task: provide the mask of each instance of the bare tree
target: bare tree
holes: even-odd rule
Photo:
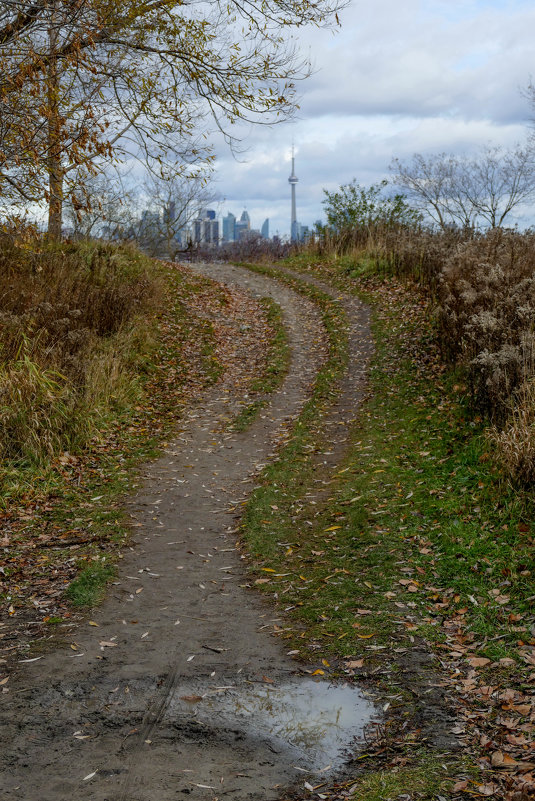
[[[65,218],[75,237],[84,239],[98,237],[115,240],[133,239],[135,230],[137,199],[134,190],[128,187],[120,174],[108,172],[104,172],[94,176],[85,177],[83,190],[71,192],[65,199]],[[91,204],[86,203],[88,194],[91,199]]]
[[[217,195],[211,183],[211,174],[208,168],[196,170],[185,176],[182,171],[165,171],[159,174],[149,173],[144,187],[149,207],[153,212],[150,225],[144,230],[140,230],[138,236],[140,245],[155,255],[173,258],[180,248],[179,237],[183,237],[185,230],[193,219],[197,217],[200,209],[217,200]]]
[[[404,190],[411,205],[429,218],[443,230],[455,225],[465,228],[470,227],[474,224],[476,215],[472,204],[467,202],[464,194],[460,189],[460,161],[455,155],[442,153],[426,157],[416,153],[408,164],[394,158],[391,167],[394,178],[394,182]]]
[[[502,227],[510,212],[522,204],[531,200],[535,194],[535,164],[534,153],[530,148],[518,146],[510,150],[495,146],[488,146],[477,157],[462,162],[460,166],[459,185],[459,194],[463,195],[466,203],[474,209],[475,216],[484,220],[490,228]]]
[[[413,205],[424,213],[443,230],[454,225],[463,228],[472,228],[482,224],[486,227],[502,227],[512,211],[535,196],[535,162],[531,148],[518,146],[510,150],[495,146],[488,146],[472,157],[461,157],[443,153],[426,157],[416,153],[408,164],[394,158],[391,167],[395,182],[404,189]]]

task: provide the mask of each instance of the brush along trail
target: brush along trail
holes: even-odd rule
[[[284,737],[284,725],[268,737],[261,721],[274,715],[270,693],[286,686],[299,695],[299,682],[310,682],[316,666],[297,663],[277,635],[285,627],[275,610],[247,587],[247,571],[235,537],[243,505],[259,473],[292,435],[292,427],[312,392],[316,376],[327,358],[327,338],[317,305],[284,284],[245,269],[218,264],[197,266],[193,269],[258,298],[270,297],[281,307],[291,355],[287,377],[246,431],[236,433],[231,425],[245,403],[240,371],[247,372],[248,353],[234,353],[232,368],[183,415],[175,438],[160,459],[147,467],[141,491],[127,502],[134,526],[133,546],[125,552],[118,575],[103,604],[73,631],[64,645],[16,663],[2,685],[1,754],[2,798],[29,801],[65,801],[76,797],[94,801],[167,801],[171,799],[279,799],[289,787],[321,784],[321,770],[332,779],[334,767],[343,773],[345,759],[338,756],[338,765],[320,764],[294,736]],[[318,497],[344,453],[348,433],[364,391],[366,368],[372,350],[367,309],[355,298],[343,300],[348,322],[349,361],[347,370],[320,422],[329,447],[314,455]],[[371,720],[373,706],[360,696],[354,701],[363,725]],[[354,737],[359,721],[352,721],[352,740],[346,743],[348,759],[355,750]],[[231,697],[225,711],[218,699]],[[244,722],[250,705],[253,723]],[[308,702],[315,690],[306,684]]]

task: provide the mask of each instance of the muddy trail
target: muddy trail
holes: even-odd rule
[[[147,468],[142,489],[129,503],[135,534],[106,600],[65,644],[41,656],[19,662],[2,700],[1,798],[29,801],[167,801],[171,799],[279,799],[288,788],[341,772],[375,711],[371,702],[353,686],[335,686],[313,677],[287,653],[283,642],[274,635],[284,625],[272,608],[244,586],[248,578],[234,538],[240,511],[259,471],[275,454],[309,395],[325,353],[325,335],[316,306],[279,282],[238,268],[220,265],[199,265],[195,268],[219,281],[238,286],[257,297],[271,296],[282,308],[292,355],[287,378],[249,429],[239,434],[227,427],[244,402],[235,376],[222,378],[180,421],[178,433],[161,458]],[[325,482],[344,452],[344,444],[364,388],[365,371],[371,349],[367,312],[356,299],[345,299],[351,330],[350,368],[342,392],[324,425],[331,447],[318,456],[318,482]]]

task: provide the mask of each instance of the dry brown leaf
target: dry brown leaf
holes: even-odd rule
[[[483,667],[491,663],[490,659],[482,657],[469,657],[468,660],[469,664],[474,668],[479,667]]]
[[[491,783],[485,783],[487,784],[477,785],[476,789],[479,793],[484,796],[492,796],[496,794],[499,789],[498,785]]]

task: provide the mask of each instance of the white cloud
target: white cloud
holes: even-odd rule
[[[394,156],[405,158],[418,151],[443,151],[462,152],[490,142],[511,144],[524,138],[531,111],[521,92],[535,70],[532,41],[535,24],[535,6],[522,0],[448,0],[406,0],[403,4],[392,0],[376,0],[372,3],[356,2],[342,13],[342,28],[337,35],[321,29],[300,35],[301,50],[312,53],[317,72],[302,86],[303,95],[298,119],[291,125],[251,129],[246,139],[250,149],[236,162],[225,147],[218,144],[218,191],[226,198],[223,208],[239,213],[246,206],[256,227],[269,215],[272,231],[289,232],[289,185],[291,139],[296,141],[298,215],[302,223],[311,223],[321,215],[322,188],[334,188],[355,178],[366,185],[388,174],[388,166]]]

